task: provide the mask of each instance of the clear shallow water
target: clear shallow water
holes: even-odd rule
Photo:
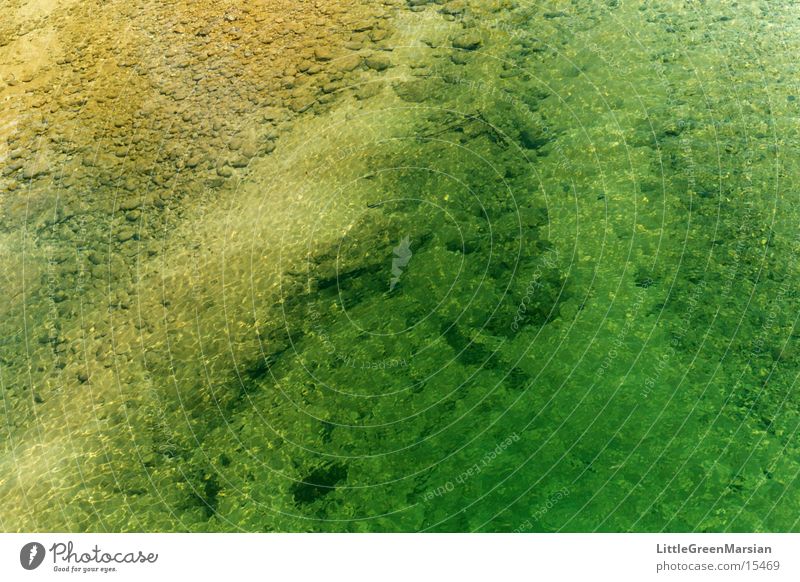
[[[795,157],[796,138],[795,21],[791,7],[762,2],[743,7],[574,3],[567,8],[481,2],[398,10],[392,20],[391,50],[368,57],[363,78],[341,81],[336,101],[305,111],[277,148],[219,187],[188,189],[180,204],[143,206],[138,217],[99,213],[110,187],[83,202],[80,224],[67,239],[50,221],[46,236],[32,237],[30,218],[9,223],[6,277],[22,286],[12,257],[25,256],[29,281],[9,307],[9,339],[3,346],[6,429],[3,529],[258,531],[780,531],[796,529],[797,339]],[[65,292],[65,269],[73,279],[93,292]],[[103,232],[92,244],[79,235],[88,228]]]

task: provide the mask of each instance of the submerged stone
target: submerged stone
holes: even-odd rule
[[[453,48],[457,49],[470,51],[478,49],[482,44],[481,36],[474,32],[469,32],[460,35],[453,39],[452,44]]]

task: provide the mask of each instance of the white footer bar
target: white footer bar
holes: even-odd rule
[[[444,580],[613,580],[617,581],[668,580],[800,580],[800,534],[348,534],[0,534],[0,580],[193,580],[306,580],[330,582]]]

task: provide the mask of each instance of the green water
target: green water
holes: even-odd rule
[[[622,2],[445,4],[397,15],[398,41],[390,55],[394,66],[371,80],[379,92],[363,101],[341,96],[348,118],[322,122],[332,150],[314,159],[315,132],[294,141],[281,165],[247,179],[221,199],[199,202],[172,233],[156,229],[159,254],[108,248],[102,262],[135,273],[132,294],[115,295],[113,275],[95,303],[90,298],[70,315],[75,330],[109,326],[114,363],[92,380],[92,421],[71,427],[68,404],[48,418],[24,382],[5,378],[7,449],[3,462],[14,475],[15,453],[65,422],[58,444],[79,432],[82,453],[45,459],[38,487],[7,477],[0,493],[13,509],[2,518],[3,529],[194,531],[790,531],[798,530],[798,352],[797,177],[797,14],[792,3]],[[285,202],[283,217],[260,205],[281,185],[304,202]],[[3,360],[20,370],[33,358],[20,342],[3,345]],[[65,356],[94,361],[100,354],[89,350]],[[302,183],[292,173],[299,166],[313,168]],[[37,316],[53,322],[66,317],[41,310]],[[48,454],[33,446],[34,461]]]

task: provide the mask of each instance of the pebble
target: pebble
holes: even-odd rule
[[[329,48],[325,47],[317,47],[314,51],[314,57],[317,61],[321,61],[323,62],[332,60],[334,57],[332,52]]]
[[[479,35],[473,32],[465,33],[453,39],[452,44],[453,48],[464,50],[475,50],[482,45],[482,41]]]
[[[313,96],[307,95],[303,95],[296,97],[289,103],[289,107],[293,112],[297,113],[301,113],[309,109],[313,105],[316,100]]]
[[[359,100],[364,100],[376,95],[380,92],[381,86],[377,83],[366,83],[358,87],[355,92],[355,97]]]
[[[47,164],[44,160],[34,160],[34,161],[24,165],[22,169],[22,177],[27,180],[41,176],[49,173],[49,168]]]
[[[242,145],[241,152],[242,156],[246,158],[250,158],[254,157],[258,154],[259,148],[258,142],[254,139],[252,140],[248,140]]]
[[[117,234],[117,240],[122,243],[126,242],[136,237],[136,231],[132,228],[126,227],[122,227]]]
[[[369,37],[373,42],[377,42],[381,41],[385,39],[389,36],[389,32],[384,29],[374,29],[369,33]]]
[[[398,83],[393,87],[398,96],[403,100],[409,102],[421,102],[425,100],[430,96],[426,81],[407,81],[409,82]]]
[[[374,27],[374,22],[367,20],[363,20],[354,24],[352,30],[355,32],[362,32],[370,30]]]
[[[345,72],[349,72],[354,70],[362,64],[362,57],[356,54],[351,54],[336,60],[334,66],[340,71]]]
[[[392,65],[388,57],[381,55],[374,55],[366,58],[364,62],[366,66],[370,69],[378,71],[383,71],[387,69]]]
[[[141,197],[137,196],[126,198],[120,201],[119,205],[119,209],[123,212],[133,210],[139,208],[142,202]]]
[[[276,107],[266,107],[262,112],[262,119],[265,121],[274,121],[283,119],[283,114],[282,110]]]
[[[329,94],[337,91],[342,88],[342,84],[338,82],[332,82],[323,86],[322,89],[323,93]]]
[[[440,10],[442,14],[453,15],[457,15],[462,14],[465,10],[466,6],[463,0],[454,0],[446,3]]]
[[[188,168],[194,168],[198,166],[203,160],[203,156],[199,154],[195,154],[190,157],[186,160],[185,165]]]

